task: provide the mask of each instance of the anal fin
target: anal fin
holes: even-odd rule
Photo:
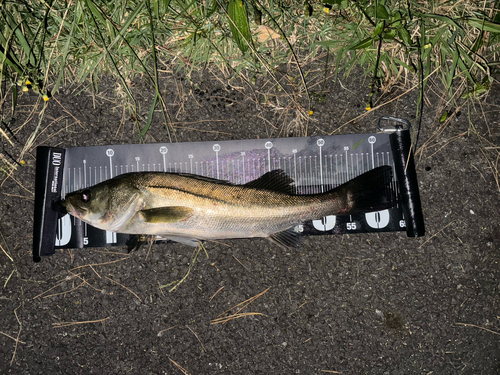
[[[271,242],[275,243],[284,248],[287,249],[291,247],[296,247],[299,241],[299,233],[294,230],[294,228],[290,228],[286,230],[279,232],[273,234],[268,237]]]
[[[190,246],[195,247],[199,246],[200,240],[196,239],[183,237],[177,236],[165,235],[167,236],[159,236],[154,240],[168,240]]]

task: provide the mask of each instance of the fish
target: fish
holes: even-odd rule
[[[135,172],[123,174],[90,187],[67,194],[63,202],[68,213],[97,228],[113,232],[135,235],[153,235],[192,245],[202,241],[260,237],[267,238],[285,248],[296,246],[298,241],[297,225],[330,215],[344,215],[356,213],[379,211],[392,207],[396,202],[392,185],[392,167],[381,166],[364,173],[353,179],[326,192],[306,195],[294,193],[294,181],[283,170],[273,170],[252,181],[242,185],[237,185],[221,180],[185,173],[151,172]]]

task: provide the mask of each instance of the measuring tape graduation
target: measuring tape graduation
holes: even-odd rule
[[[325,192],[352,179],[365,172],[383,165],[389,165],[395,170],[393,187],[397,194],[397,204],[392,208],[377,212],[337,216],[329,216],[303,223],[294,228],[300,235],[308,235],[406,231],[410,237],[424,235],[424,227],[408,128],[399,127],[393,131],[374,134],[359,134],[313,137],[264,139],[211,142],[197,142],[158,144],[138,144],[61,148],[39,147],[37,153],[36,188],[33,256],[35,261],[39,261],[41,256],[54,254],[56,248],[81,248],[125,245],[130,235],[104,231],[93,227],[72,216],[59,214],[55,207],[67,193],[90,186],[125,173],[134,172],[165,172],[188,173],[227,181],[240,185],[254,180],[272,170],[281,169],[295,181],[294,187],[297,194],[313,194]]]

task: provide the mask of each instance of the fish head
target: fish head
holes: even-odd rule
[[[63,203],[68,213],[97,228],[110,231],[118,231],[131,217],[135,215],[142,201],[140,198],[140,191],[135,187],[122,179],[109,180],[91,187],[83,189],[67,194]]]

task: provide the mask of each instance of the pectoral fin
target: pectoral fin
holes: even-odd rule
[[[193,213],[193,209],[188,207],[180,206],[171,206],[169,207],[163,207],[148,209],[140,211],[140,213],[144,219],[145,222],[152,223],[171,223],[185,220],[189,218]]]

